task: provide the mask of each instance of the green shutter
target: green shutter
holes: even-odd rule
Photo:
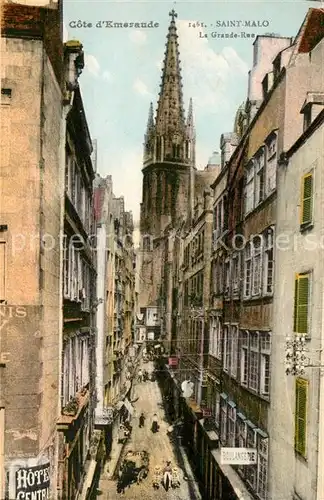
[[[304,176],[302,182],[302,205],[301,220],[301,224],[308,224],[312,221],[313,199],[313,174],[309,174]]]
[[[294,333],[308,334],[308,327],[309,295],[309,274],[304,274],[302,275],[297,275],[295,282],[295,289],[294,312]]]
[[[295,280],[295,286],[294,305],[294,327],[293,331],[296,332],[297,330],[297,320],[298,302],[298,284],[299,280],[298,275],[297,273]]]
[[[297,378],[296,381],[296,399],[295,422],[295,448],[298,453],[305,457],[306,455],[306,447],[307,425],[307,405],[308,385],[308,381],[303,379]]]

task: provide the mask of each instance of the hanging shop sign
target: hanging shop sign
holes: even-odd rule
[[[50,498],[50,462],[39,466],[25,468],[21,468],[16,471],[16,500],[46,500]]]
[[[257,463],[257,450],[250,448],[221,448],[221,464],[234,465],[252,465]]]
[[[178,358],[176,357],[170,357],[168,361],[168,365],[171,366],[177,366],[178,364]]]
[[[212,415],[212,410],[208,408],[204,408],[202,409],[203,413],[203,417],[211,417]]]
[[[135,356],[135,349],[134,347],[130,347],[129,350],[129,356],[132,358],[136,357]]]

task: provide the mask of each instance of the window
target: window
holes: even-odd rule
[[[260,499],[266,500],[267,494],[268,467],[268,435],[259,429],[256,430],[257,448],[258,453],[257,476],[257,492]]]
[[[5,294],[6,278],[6,246],[5,242],[1,241],[0,242],[0,303],[1,303],[5,302],[6,292]]]
[[[253,276],[252,279],[252,295],[259,295],[261,291],[261,279],[262,273],[261,275],[262,263],[262,236],[258,234],[253,240],[253,265],[252,272]]]
[[[249,370],[249,388],[255,391],[258,391],[259,371],[259,359],[258,332],[250,332],[250,337]]]
[[[210,335],[209,350],[209,354],[218,358],[219,359],[221,359],[222,350],[221,341],[221,323],[220,318],[216,317],[213,317],[211,322]]]
[[[266,166],[266,191],[267,195],[270,195],[276,187],[276,178],[277,156],[277,135],[273,135],[268,141],[266,151],[266,157],[267,161]]]
[[[298,453],[304,457],[306,456],[306,446],[307,424],[307,412],[308,386],[309,382],[305,379],[297,378],[296,381],[296,398],[295,421],[295,449]]]
[[[236,326],[231,326],[231,340],[230,338],[231,346],[231,359],[230,361],[231,375],[236,378],[237,376],[237,367],[238,347],[238,327]]]
[[[247,422],[247,434],[246,447],[249,448],[256,448],[256,427],[252,422],[248,421]],[[257,482],[257,470],[255,465],[248,465],[250,466],[246,466],[245,472],[245,476],[248,483],[254,490],[256,490]]]
[[[251,243],[249,242],[246,247],[245,250],[245,262],[244,283],[244,294],[245,298],[250,297],[251,293],[252,285],[252,254]]]
[[[237,413],[236,418],[236,443],[237,447],[243,448],[246,447],[246,417],[241,413]]]
[[[254,166],[253,159],[246,168],[246,177],[244,194],[245,204],[245,213],[247,214],[254,209]]]
[[[263,293],[266,295],[271,295],[273,292],[274,270],[274,232],[273,228],[269,228],[264,235],[264,258],[263,281]]]
[[[233,294],[237,294],[239,290],[239,254],[237,254],[233,256],[232,261],[232,276],[233,290]]]
[[[229,328],[226,324],[223,329],[223,347],[224,351],[223,356],[223,368],[225,371],[229,371],[230,367],[231,353],[231,345],[229,337]]]
[[[308,334],[309,332],[309,307],[310,285],[310,273],[306,273],[304,274],[297,274],[295,278],[295,286],[294,309],[294,324],[293,328],[295,333]]]
[[[249,337],[249,333],[245,331],[241,331],[240,336],[241,334],[241,340],[240,345],[241,343],[240,352],[240,372],[241,384],[245,386],[249,385],[248,384],[248,367]]]
[[[220,397],[221,405],[221,430],[220,434],[221,442],[222,444],[226,444],[227,440],[227,395],[223,393],[222,393]]]
[[[64,236],[63,257],[63,275],[64,297],[67,298],[69,297],[69,252],[67,236],[65,234]]]
[[[261,395],[265,396],[269,396],[270,372],[270,360],[271,338],[270,333],[266,332],[260,332],[260,364],[261,362],[260,369],[260,391]]]
[[[302,184],[301,205],[301,209],[300,222],[301,226],[311,224],[313,219],[313,173],[309,173],[302,178]]]
[[[256,176],[255,179],[255,204],[256,206],[264,200],[265,196],[265,176],[264,159],[265,161],[264,155],[264,151],[262,147],[262,151],[258,153],[258,154],[255,159]]]
[[[227,259],[225,262],[225,294],[228,295],[230,291],[230,261]]]
[[[236,447],[243,448],[247,447],[246,446],[247,433],[246,418],[242,413],[238,412],[236,416]],[[243,475],[244,470],[244,466],[240,465],[238,467],[238,472]]]
[[[236,420],[236,404],[229,400],[228,405],[227,412],[228,432],[228,436],[227,443],[229,447],[235,447],[235,440]]]
[[[214,407],[215,422],[218,428],[219,425],[220,415],[220,393],[217,391],[216,390],[215,397],[215,409]]]

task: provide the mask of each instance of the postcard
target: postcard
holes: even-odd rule
[[[323,319],[324,93],[324,11],[322,1],[273,1],[257,0],[199,1],[20,0],[3,2],[1,15],[0,302],[0,500],[180,499],[185,500],[324,500],[324,323]]]

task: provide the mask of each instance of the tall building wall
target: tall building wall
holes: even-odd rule
[[[20,468],[50,463],[50,489],[54,486],[56,469],[55,446],[55,430],[60,387],[60,294],[60,219],[62,198],[60,191],[61,172],[60,159],[61,91],[42,41],[13,38],[2,38],[1,43],[4,98],[2,102],[3,117],[2,130],[5,141],[0,182],[1,198],[0,209],[1,221],[9,227],[0,237],[6,248],[4,301],[0,306],[3,319],[1,326],[1,351],[7,352],[8,359],[2,379],[4,390],[5,418],[5,465],[8,476],[7,491],[11,499],[16,493],[15,469]]]

